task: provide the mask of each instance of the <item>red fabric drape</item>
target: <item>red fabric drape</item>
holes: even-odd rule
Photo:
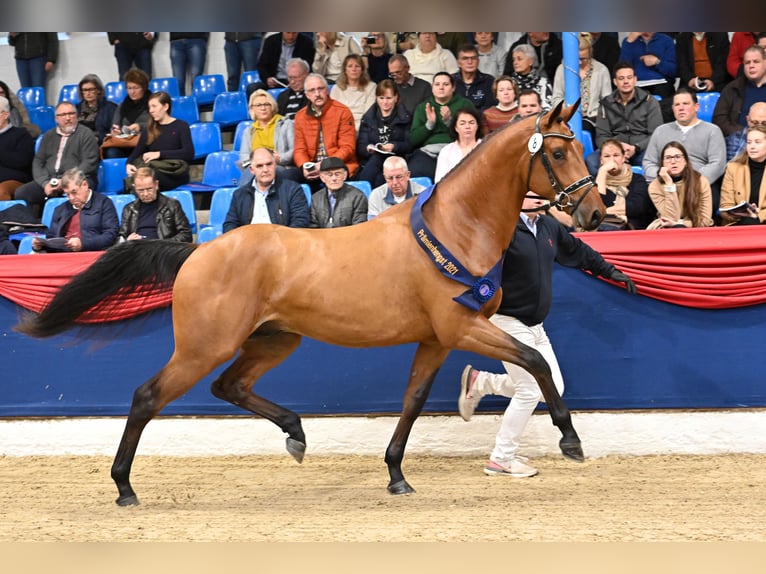
[[[633,279],[642,295],[682,306],[710,309],[742,307],[766,302],[766,225],[720,228],[582,233],[578,236]],[[0,257],[0,295],[27,309],[39,312],[62,284],[94,262],[101,253],[80,253],[28,255]],[[173,293],[167,292],[135,293],[115,298],[91,311],[84,322],[97,322],[128,318],[153,309],[170,305]]]

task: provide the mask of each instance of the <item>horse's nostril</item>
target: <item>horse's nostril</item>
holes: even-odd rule
[[[591,228],[596,228],[602,220],[602,216],[600,212],[598,211],[594,211],[591,218]]]

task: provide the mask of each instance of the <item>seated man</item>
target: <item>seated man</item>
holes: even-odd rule
[[[366,195],[358,189],[345,183],[348,175],[348,170],[344,162],[335,156],[323,159],[319,167],[320,179],[325,186],[312,196],[310,212],[310,227],[326,228],[347,226],[367,221],[368,201]]]
[[[151,167],[139,167],[133,177],[133,190],[138,199],[123,208],[122,221],[119,231],[119,241],[147,239],[160,239],[178,242],[193,242],[193,237],[189,221],[179,201],[159,193],[159,184],[154,171]]]
[[[48,196],[62,196],[63,188],[61,174],[72,168],[79,168],[89,180],[89,186],[94,189],[97,183],[96,176],[99,163],[99,148],[96,133],[78,122],[76,107],[70,102],[60,102],[55,109],[56,127],[51,129],[44,134],[32,165],[33,180],[18,187],[15,191],[14,198],[25,200],[37,218],[41,216],[43,205]]]
[[[114,203],[106,196],[91,189],[84,172],[78,168],[73,168],[63,173],[61,187],[68,200],[55,208],[51,225],[47,233],[47,239],[33,238],[32,247],[34,251],[62,252],[67,251],[97,251],[104,250],[114,244],[117,237],[119,223]]]
[[[389,76],[393,79],[397,86],[399,93],[400,102],[407,110],[411,115],[419,104],[429,99],[432,92],[430,83],[415,76],[410,73],[410,67],[407,58],[401,54],[395,54],[388,61]]]
[[[287,86],[289,82],[287,64],[291,58],[300,58],[310,65],[315,56],[315,47],[313,41],[308,37],[297,32],[281,32],[272,34],[263,40],[261,52],[258,59],[257,69],[259,73],[260,81],[249,84],[246,89],[247,98],[257,89],[269,89]]]
[[[288,88],[281,92],[277,98],[278,110],[279,114],[286,117],[293,118],[297,111],[304,107],[309,103],[304,91],[304,82],[310,71],[310,66],[306,61],[299,58],[291,58],[286,64]]]
[[[494,77],[479,71],[479,52],[475,45],[467,44],[459,48],[457,59],[459,71],[453,75],[456,87],[455,93],[471,101],[475,108],[480,111],[488,108],[496,103],[493,90]]]
[[[422,192],[426,188],[418,183],[410,181],[410,173],[406,160],[398,156],[392,156],[383,161],[383,174],[386,183],[374,189],[369,197],[367,217],[372,219],[394,205],[398,204]]]
[[[253,223],[271,223],[293,227],[309,227],[309,209],[305,194],[298,183],[290,180],[278,178],[276,174],[276,163],[272,152],[265,148],[257,148],[252,151],[248,168],[253,175],[253,179],[234,192],[229,210],[223,224],[224,233],[241,226]]]
[[[677,73],[676,48],[672,38],[663,33],[645,32],[631,32],[623,40],[621,48],[620,59],[632,63],[637,79],[637,85],[654,95],[664,98],[672,96]]]
[[[747,125],[739,131],[733,133],[725,138],[726,144],[726,158],[729,162],[745,150],[746,140],[746,136],[749,129],[759,124],[766,125],[766,102],[754,102],[751,106],[745,119]]]

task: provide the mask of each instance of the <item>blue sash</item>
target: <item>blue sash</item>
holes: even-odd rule
[[[433,235],[427,226],[422,216],[422,206],[430,197],[436,186],[432,185],[418,195],[412,209],[410,221],[412,230],[418,244],[431,259],[443,275],[470,288],[453,300],[475,311],[479,311],[483,305],[495,295],[502,279],[502,270],[504,255],[487,274],[481,277],[472,275]]]

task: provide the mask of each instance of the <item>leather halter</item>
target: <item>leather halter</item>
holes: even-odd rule
[[[540,156],[551,186],[555,193],[554,200],[549,203],[561,210],[571,206],[569,214],[573,214],[586,196],[595,186],[594,178],[590,174],[572,183],[563,189],[553,170],[552,166],[543,146],[544,139],[550,137],[557,137],[567,140],[571,140],[575,138],[574,134],[567,134],[556,132],[540,133],[540,123],[542,116],[547,112],[540,112],[536,118],[535,127],[535,132],[530,140],[529,149],[531,154],[526,185],[527,190],[530,191],[530,181],[535,157]],[[588,184],[588,188],[574,203],[571,195]],[[538,195],[534,198],[548,199]],[[537,211],[537,209],[523,210],[521,211]]]

